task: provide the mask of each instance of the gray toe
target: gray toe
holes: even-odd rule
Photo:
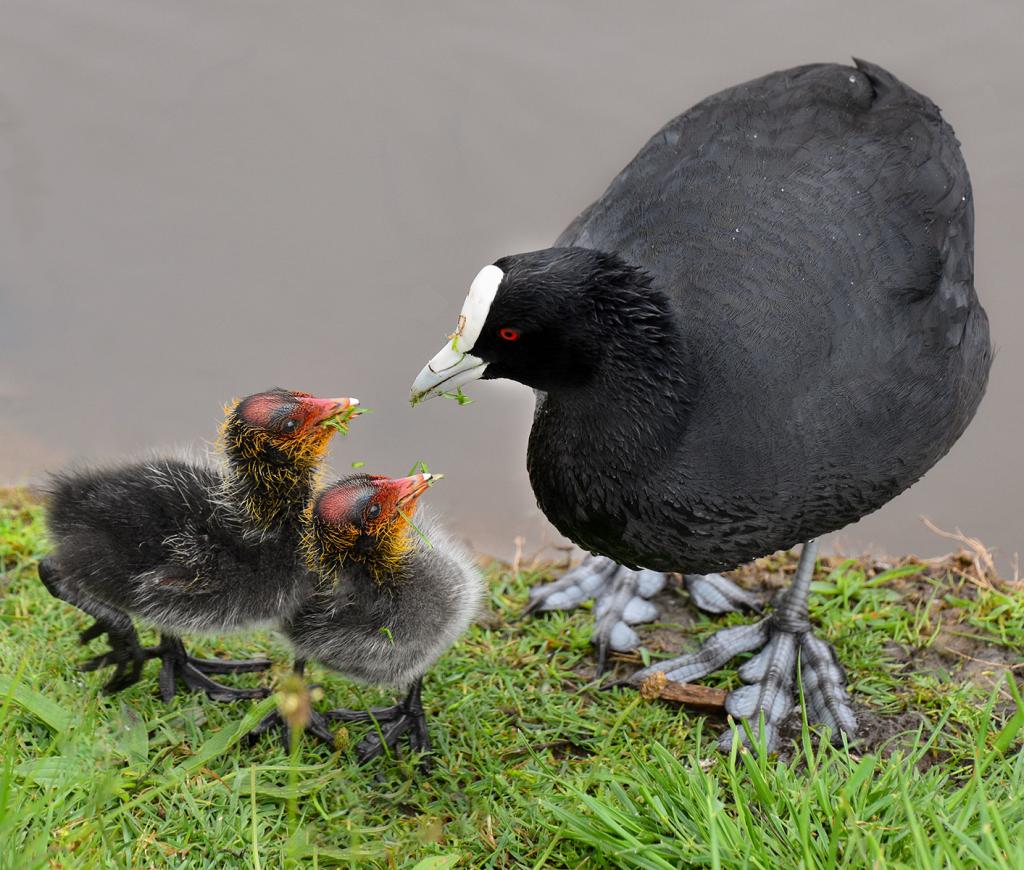
[[[614,624],[609,634],[609,645],[611,649],[620,652],[626,652],[635,649],[639,644],[640,640],[638,634],[624,622],[620,621]]]
[[[717,670],[738,654],[755,650],[765,644],[768,639],[767,619],[753,624],[737,626],[721,630],[708,638],[696,652],[652,665],[632,675],[628,681],[636,685],[654,673],[663,672],[668,679],[679,682],[689,682],[703,677]]]
[[[695,605],[702,611],[717,614],[731,612],[742,609],[759,611],[763,608],[760,599],[720,574],[684,575],[684,582]]]
[[[529,601],[526,612],[574,609],[585,601],[598,595],[609,582],[617,567],[615,563],[603,557],[589,556],[580,564],[555,581],[535,587],[529,591]]]
[[[637,572],[637,594],[644,598],[651,598],[662,590],[665,586],[667,582],[667,575],[660,572],[643,569]]]
[[[659,612],[657,607],[649,601],[639,596],[635,596],[628,601],[622,613],[622,618],[625,623],[632,625],[640,624],[654,621],[658,616]]]
[[[840,742],[842,732],[852,738],[857,732],[857,721],[845,687],[845,674],[831,645],[808,632],[801,637],[800,673],[810,722],[823,725],[830,730],[832,742]]]

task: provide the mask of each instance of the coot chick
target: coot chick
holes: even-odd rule
[[[318,589],[281,627],[297,654],[296,670],[301,673],[308,658],[361,683],[407,689],[405,699],[391,707],[362,711],[338,709],[321,714],[314,711],[306,730],[333,746],[330,721],[375,721],[379,725],[356,748],[360,764],[380,755],[385,745],[392,750],[406,733],[413,751],[429,753],[430,743],[421,697],[423,673],[465,632],[478,611],[484,584],[472,556],[427,512],[416,510],[417,500],[439,476],[425,473],[399,479],[364,475],[351,476],[320,492],[307,513],[304,545],[308,563],[321,579]],[[278,713],[272,713],[252,733],[253,738],[273,727],[280,727],[286,747],[290,743],[287,727]]]
[[[97,623],[81,635],[83,644],[105,632],[112,648],[82,665],[88,671],[113,664],[115,672],[103,691],[111,694],[138,681],[147,658],[161,657],[160,689],[165,701],[173,697],[178,678],[191,690],[203,690],[215,701],[264,696],[266,689],[233,689],[214,681],[207,675],[262,670],[271,664],[266,658],[243,662],[197,659],[187,654],[179,636],[187,632],[226,632],[276,620],[297,607],[309,588],[309,576],[299,552],[302,515],[331,436],[359,403],[351,398],[323,399],[304,393],[276,389],[243,398],[227,411],[220,438],[224,468],[203,462],[164,457],[99,469],[71,470],[52,477],[46,521],[56,552],[40,561],[39,575],[51,593],[93,616]],[[159,646],[142,648],[131,619],[137,617],[161,630]]]
[[[798,648],[810,711],[838,737],[857,729],[836,655],[809,627],[807,601],[815,538],[871,513],[915,482],[947,452],[973,418],[985,388],[992,355],[987,320],[973,287],[973,205],[970,181],[956,138],[934,103],[877,66],[857,60],[855,68],[822,63],[775,73],[714,95],[667,124],[549,249],[505,257],[484,268],[473,282],[455,333],[414,381],[413,402],[482,378],[514,379],[537,390],[537,406],[529,443],[528,472],[539,505],[560,532],[584,548],[632,568],[703,573],[729,569],[754,557],[806,542],[797,578],[768,620],[715,635],[700,651],[642,670],[635,682],[658,670],[680,680],[699,679],[743,651],[763,650],[740,674],[752,685],[730,695],[729,712],[754,721],[764,712],[769,746],[791,706]]]

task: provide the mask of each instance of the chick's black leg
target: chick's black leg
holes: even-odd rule
[[[329,711],[324,716],[330,720],[354,722],[370,721],[376,723],[377,728],[366,735],[356,747],[357,761],[363,764],[379,756],[386,750],[393,753],[403,735],[408,735],[410,750],[428,755],[432,748],[428,733],[427,722],[422,702],[422,679],[417,679],[402,702],[390,707],[359,711],[340,709]],[[430,768],[429,762],[425,758],[421,765],[425,771]]]
[[[724,629],[711,636],[696,652],[650,666],[633,675],[628,681],[636,685],[659,671],[673,681],[690,682],[714,672],[739,653],[761,650],[741,667],[738,673],[746,685],[732,692],[726,702],[726,709],[735,718],[749,721],[753,733],[757,736],[759,721],[763,715],[765,745],[771,750],[777,741],[779,725],[794,707],[798,662],[809,719],[831,729],[832,739],[838,741],[842,732],[853,738],[858,726],[845,687],[845,674],[831,645],[813,635],[808,616],[808,597],[818,543],[812,540],[804,545],[795,577],[791,585],[777,600],[772,614],[756,623]],[[720,741],[720,748],[729,749],[733,735],[727,731]]]
[[[635,649],[640,643],[639,637],[631,626],[656,620],[659,609],[649,600],[665,586],[667,575],[649,570],[634,571],[618,564],[606,557],[592,555],[554,582],[535,587],[531,591],[525,614],[554,610],[572,610],[590,598],[595,599],[594,612],[595,623],[592,640],[597,649],[598,675],[603,672],[609,650],[623,652]]]
[[[213,674],[252,673],[265,671],[271,667],[272,663],[268,658],[261,657],[245,660],[213,659],[206,659],[194,657],[186,652],[185,659],[189,665],[204,674]]]
[[[52,557],[46,557],[38,564],[38,572],[41,580],[52,595],[73,605],[94,618],[96,622],[80,634],[80,643],[84,645],[103,634],[107,635],[110,648],[107,652],[91,658],[81,663],[79,667],[84,671],[91,671],[110,666],[114,667],[114,673],[101,690],[106,694],[113,694],[139,681],[147,657],[129,616],[123,612],[82,592],[76,585],[62,576],[57,561]]]
[[[164,701],[170,701],[175,696],[179,679],[190,691],[203,691],[213,701],[232,701],[263,698],[269,694],[269,689],[262,687],[253,689],[228,687],[211,679],[205,673],[240,672],[247,668],[230,668],[222,671],[208,666],[208,661],[220,666],[217,660],[195,659],[188,655],[181,640],[171,635],[162,634],[159,646],[145,649],[146,657],[157,657],[163,660],[159,676],[160,694]],[[257,660],[260,665],[246,670],[264,670],[263,660]],[[226,662],[230,665],[247,665],[251,663]]]
[[[292,730],[285,716],[277,709],[265,716],[247,736],[250,745],[256,742],[261,735],[273,730],[277,730],[283,747],[286,752],[291,752],[292,742]],[[310,709],[308,720],[303,729],[333,749],[336,744],[336,737],[329,724],[327,717],[315,710]],[[306,659],[296,659],[293,665],[293,672],[298,679],[304,677]]]

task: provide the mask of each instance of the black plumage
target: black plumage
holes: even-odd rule
[[[40,575],[52,593],[96,617],[98,625],[84,633],[83,641],[107,632],[112,650],[88,663],[86,667],[118,666],[105,690],[114,692],[138,680],[145,659],[158,655],[164,662],[159,684],[165,697],[174,696],[176,678],[217,698],[253,697],[265,691],[231,689],[209,680],[205,674],[264,669],[268,661],[237,663],[194,659],[186,654],[179,638],[182,633],[232,631],[275,620],[295,609],[310,589],[309,576],[299,552],[301,518],[334,427],[327,425],[357,402],[349,399],[323,399],[279,389],[246,397],[231,408],[222,431],[223,468],[204,461],[161,457],[104,468],[68,471],[54,476],[49,485],[47,525],[56,550],[40,564]],[[158,628],[162,634],[161,645],[146,650],[140,646],[132,624],[132,616]]]
[[[414,388],[421,395],[444,388],[456,371],[489,378],[508,377],[538,389],[537,410],[529,442],[528,469],[539,505],[558,530],[583,547],[627,565],[667,571],[718,571],[842,527],[883,505],[921,477],[950,448],[971,421],[984,391],[992,356],[987,319],[973,287],[973,201],[969,177],[954,133],[933,103],[879,67],[858,60],[855,68],[822,63],[775,73],[711,96],[663,127],[550,249],[500,258],[501,281],[471,346],[458,345],[464,360],[450,369],[425,369]]]

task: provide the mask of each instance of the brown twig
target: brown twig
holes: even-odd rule
[[[648,700],[659,699],[673,701],[706,712],[725,713],[726,691],[697,684],[682,683],[669,680],[664,673],[659,671],[646,678],[639,687],[642,696]]]
[[[515,576],[520,572],[521,563],[525,538],[521,535],[517,535],[514,540],[515,548],[514,557],[511,564],[511,571]]]
[[[964,548],[964,554],[974,567],[976,576],[967,578],[986,589],[993,589],[993,582],[999,579],[998,571],[990,551],[982,543],[979,539],[966,535],[958,528],[953,532],[948,532],[939,528],[926,517],[922,516],[922,521],[930,531],[943,538],[955,541]]]
[[[952,654],[973,662],[1011,671],[1015,671],[1020,669],[1024,669],[1024,663],[1012,665],[1005,663],[975,657],[951,647],[938,647],[939,651]]]

